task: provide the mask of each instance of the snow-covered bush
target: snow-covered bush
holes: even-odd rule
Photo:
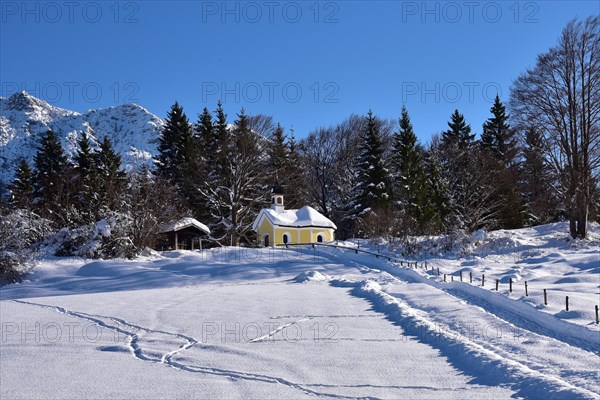
[[[0,281],[5,281],[14,282],[19,281],[21,277],[29,271],[32,265],[34,251],[32,247],[33,244],[42,240],[45,235],[51,230],[50,222],[27,210],[16,210],[0,217]]]
[[[56,249],[55,255],[60,256],[76,256],[95,259],[100,258],[130,258],[136,256],[136,249],[130,237],[131,233],[129,226],[130,218],[127,214],[111,213],[108,217],[95,223],[74,228],[63,228],[57,233],[47,240],[47,244],[54,245]]]
[[[132,258],[138,254],[138,250],[134,244],[132,239],[131,224],[132,219],[130,215],[125,213],[112,213],[108,218],[96,224],[97,228],[101,230],[102,236],[100,250],[101,258]]]

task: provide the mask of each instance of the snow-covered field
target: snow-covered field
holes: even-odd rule
[[[364,254],[332,248],[262,249],[225,248],[198,252],[173,252],[150,255],[131,261],[93,261],[70,258],[44,258],[26,283],[1,287],[0,399],[23,398],[212,398],[453,398],[491,399],[512,398],[600,398],[600,330],[594,321],[593,305],[600,303],[600,246],[595,241],[567,242],[563,224],[530,229],[479,234],[462,247],[462,255],[427,256],[428,268],[407,268]],[[565,294],[572,296],[571,311],[563,311]],[[549,289],[549,306],[543,306],[542,288]],[[508,293],[508,278],[515,280],[514,293]],[[495,278],[502,279],[499,293],[495,293]],[[529,296],[524,296],[523,281],[528,280]],[[481,287],[480,274],[486,273],[486,285]],[[474,274],[474,284],[468,283],[468,272]],[[462,269],[464,282],[458,281]]]

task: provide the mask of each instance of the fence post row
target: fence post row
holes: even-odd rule
[[[600,305],[594,305],[595,317],[595,323],[600,324]],[[544,301],[544,305],[548,305],[547,289],[543,289]],[[569,296],[565,296],[565,310],[569,312]],[[414,266],[415,268],[419,268],[419,262],[412,263],[408,261],[406,263],[408,267]],[[525,296],[529,296],[528,289],[528,282],[524,280],[525,292]],[[361,252],[377,256],[375,258],[380,258],[380,254],[372,253],[367,251],[361,250]],[[420,266],[427,270],[428,265],[427,261],[423,261]],[[435,268],[431,267],[434,274],[437,269],[437,276],[441,275],[439,267]],[[511,277],[509,280],[509,291],[512,292],[513,281]],[[485,274],[482,274],[481,283],[481,287],[485,286]],[[469,273],[469,282],[473,284],[473,275],[471,270]],[[392,258],[388,256],[383,257],[389,261],[398,261],[396,258]],[[284,244],[286,250],[289,246],[300,245],[304,245],[299,243],[300,244]],[[334,245],[318,244],[325,246],[339,248],[339,245]],[[499,291],[499,279],[496,279],[496,291]],[[463,282],[463,275],[462,271],[459,271],[460,281]],[[447,274],[443,274],[444,282],[447,282]],[[359,247],[354,249],[357,255],[359,251],[360,245],[357,246]],[[404,267],[404,261],[399,261],[400,265]],[[450,277],[452,282],[454,281],[454,277],[451,273]],[[315,249],[315,244],[311,243],[312,248]],[[348,248],[342,247],[343,250]]]

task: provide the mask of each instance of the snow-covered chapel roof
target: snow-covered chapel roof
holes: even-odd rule
[[[261,211],[270,221],[274,225],[292,227],[316,227],[337,229],[336,225],[329,219],[310,206],[305,206],[299,209],[291,209],[278,212],[270,208],[266,208]],[[260,213],[253,225],[254,230],[258,229],[260,220],[262,219]]]
[[[178,231],[185,229],[189,227],[194,227],[198,229],[203,231],[208,234],[210,233],[210,229],[205,225],[193,218],[187,217],[160,225],[159,229],[159,233]]]

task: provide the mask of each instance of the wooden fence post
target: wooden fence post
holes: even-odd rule
[[[496,279],[496,291],[500,290],[499,289],[499,279]]]
[[[463,275],[461,270],[460,272],[460,280],[462,283],[463,279]]]
[[[569,311],[569,296],[566,296],[566,311]]]
[[[526,280],[525,283],[525,295],[528,296],[528,285]]]
[[[512,285],[513,281],[512,283],[512,278],[509,278],[509,292],[513,293],[512,292]]]
[[[482,274],[482,285],[481,285],[483,288],[485,281],[485,276],[486,275]]]
[[[599,305],[595,305],[595,312],[596,320],[596,324],[600,324]]]
[[[437,271],[437,275],[440,276],[440,271],[438,266]]]
[[[472,272],[469,272],[470,282],[471,283],[473,283],[472,274]]]
[[[443,279],[445,283],[446,281],[446,274],[443,274]]]
[[[545,289],[543,289],[544,295],[544,305],[548,305],[547,298],[547,290]]]

